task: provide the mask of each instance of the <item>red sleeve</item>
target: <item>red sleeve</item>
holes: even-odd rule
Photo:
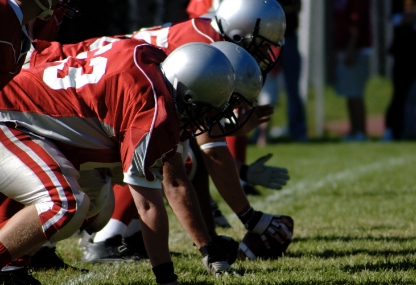
[[[193,42],[201,42],[210,44],[211,43],[224,40],[219,33],[212,28],[211,23],[211,19],[203,18],[196,18],[171,26],[168,37],[168,47],[166,51],[169,53],[178,47],[185,44]]]
[[[34,50],[31,55],[30,62],[30,67],[34,67],[39,65],[43,63],[56,61],[64,59],[66,57],[63,52],[61,43],[55,42],[51,42],[39,40],[35,40],[34,43]]]
[[[188,14],[190,18],[194,18],[199,17],[209,12],[209,10],[212,5],[213,0],[190,0],[190,1],[187,7],[186,11]]]
[[[46,21],[36,18],[30,22],[28,28],[30,36],[34,39],[49,41],[54,41],[60,29],[64,16],[63,12],[59,9],[55,9],[51,19]]]

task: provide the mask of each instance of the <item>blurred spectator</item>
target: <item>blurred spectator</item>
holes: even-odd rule
[[[333,7],[334,25],[334,46],[336,50],[337,63],[336,72],[336,90],[339,95],[346,98],[350,125],[350,131],[343,139],[347,141],[363,141],[367,139],[366,128],[366,114],[364,98],[364,91],[369,73],[369,56],[371,52],[372,40],[372,36],[370,12],[370,0],[336,0]]]
[[[409,128],[404,126],[414,126],[415,122],[407,121],[411,118],[405,116],[410,112],[405,111],[408,107],[412,108],[412,106],[408,106],[406,102],[412,101],[411,87],[416,78],[416,11],[416,1],[410,0],[397,1],[392,1],[392,22],[394,26],[394,37],[393,42],[389,51],[394,58],[393,73],[393,95],[386,113],[386,119],[385,123],[386,127],[382,140],[386,141],[395,140],[412,137],[414,138],[415,134],[409,134]]]
[[[287,96],[288,131],[291,139],[298,141],[304,142],[308,140],[307,135],[307,128],[304,102],[301,98],[299,84],[301,68],[301,59],[298,47],[298,37],[297,32],[299,24],[299,13],[301,9],[301,0],[278,0],[285,12],[286,18],[286,23],[285,44],[282,50],[278,65],[275,69],[268,74],[262,91],[260,95],[260,105],[268,104],[275,105],[277,102],[279,89],[278,80],[278,73],[283,72],[283,77],[285,85]],[[263,146],[267,143],[268,129],[268,122],[260,126],[257,141],[257,146]]]

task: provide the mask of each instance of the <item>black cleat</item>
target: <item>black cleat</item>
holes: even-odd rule
[[[7,285],[41,285],[41,283],[36,279],[32,276],[31,271],[27,267],[23,267],[15,270],[4,271],[0,271],[0,284]]]
[[[121,235],[116,235],[115,237],[109,238],[102,242],[93,243],[89,243],[85,248],[82,254],[81,260],[85,262],[97,263],[108,262],[110,263],[122,261],[127,262],[139,261],[142,258],[136,254],[126,246],[122,243],[122,239]]]
[[[63,260],[58,254],[55,247],[51,248],[46,246],[42,246],[35,254],[31,259],[31,261],[27,267],[31,268],[36,271],[41,270],[47,270],[52,269],[56,270],[61,269],[65,269],[77,270],[85,273],[89,272],[87,269],[77,268],[70,265],[66,264]]]
[[[139,256],[142,258],[148,258],[148,254],[147,253],[142,235],[142,231],[137,232],[131,236],[123,238],[123,245],[125,245],[130,251],[134,252],[134,254]]]
[[[211,208],[214,220],[214,224],[218,227],[225,228],[231,228],[231,226],[227,220],[219,209],[217,203],[214,201],[212,201],[211,204]]]

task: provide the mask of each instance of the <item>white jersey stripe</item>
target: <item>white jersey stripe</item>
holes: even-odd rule
[[[207,39],[212,43],[214,42],[214,40],[206,34],[201,31],[196,27],[195,23],[195,19],[192,19],[192,25],[196,32],[198,33]]]

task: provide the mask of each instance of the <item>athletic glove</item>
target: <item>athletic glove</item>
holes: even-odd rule
[[[245,213],[239,216],[246,229],[252,232],[260,235],[267,248],[269,248],[268,239],[273,238],[282,244],[286,244],[291,242],[292,238],[292,234],[288,227],[292,228],[292,225],[287,225],[288,220],[283,221],[281,215],[273,215],[261,212],[262,211],[255,211],[251,206]]]
[[[272,154],[269,154],[260,158],[253,163],[248,166],[243,166],[240,171],[240,178],[245,181],[252,185],[258,185],[266,187],[271,189],[280,190],[286,183],[289,178],[288,171],[286,168],[282,168],[264,165],[272,156]]]
[[[212,242],[207,245],[202,247],[199,249],[203,257],[202,261],[207,271],[214,276],[218,276],[224,274],[234,273],[230,265],[235,262],[238,253],[239,243],[235,241],[231,238],[226,236],[215,236],[212,238]]]

